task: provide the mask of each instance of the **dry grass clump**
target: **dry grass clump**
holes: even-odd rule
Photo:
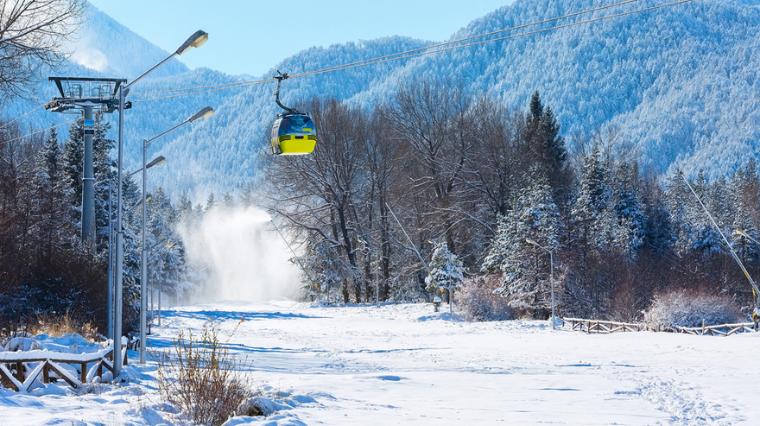
[[[215,330],[205,327],[199,340],[195,338],[190,331],[185,338],[184,331],[180,333],[175,341],[174,348],[164,353],[159,362],[159,389],[167,402],[179,408],[183,414],[196,423],[206,425],[220,425],[234,415],[239,405],[250,396],[249,387],[236,368],[236,364],[219,340]]]
[[[32,335],[41,334],[46,334],[53,337],[59,337],[68,334],[76,333],[90,340],[98,340],[99,336],[97,328],[90,322],[83,322],[77,321],[68,311],[62,315],[50,314],[37,315],[36,321],[29,324],[26,331]]]

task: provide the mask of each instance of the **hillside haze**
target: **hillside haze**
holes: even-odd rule
[[[760,0],[729,0],[720,2],[698,1],[640,14],[459,49],[439,54],[287,81],[282,90],[286,103],[332,98],[367,107],[391,100],[401,83],[427,82],[456,86],[475,96],[489,96],[511,109],[525,109],[534,89],[555,111],[569,141],[576,135],[608,134],[619,155],[635,160],[659,174],[681,166],[690,174],[701,168],[713,176],[727,174],[760,152],[760,86],[757,75],[760,64]],[[213,120],[182,129],[154,145],[152,154],[165,154],[170,163],[156,172],[153,182],[168,188],[175,195],[185,192],[202,201],[210,191],[225,192],[250,184],[267,149],[266,134],[277,109],[273,102],[273,84],[250,85],[220,90],[201,90],[172,98],[171,90],[224,84],[252,77],[232,76],[208,69],[190,70],[178,61],[171,61],[163,70],[135,87],[131,95],[135,107],[127,115],[127,152],[130,166],[135,166],[140,140],[173,125],[207,104],[218,110]],[[132,78],[167,54],[91,6],[80,35],[72,44],[72,63],[58,71]],[[382,39],[308,49],[273,66],[268,78],[278,69],[292,73],[346,63],[424,46],[427,42],[395,36]],[[611,2],[592,0],[519,0],[471,23],[450,38],[456,39],[550,18]],[[46,126],[64,119],[43,111],[30,117],[35,126]],[[3,106],[5,118],[24,110],[31,102]],[[662,1],[640,1],[614,12],[644,8]],[[53,94],[47,81],[38,88],[42,101]],[[588,14],[574,20],[589,19]]]

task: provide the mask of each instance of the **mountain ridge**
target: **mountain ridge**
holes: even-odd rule
[[[600,22],[454,50],[438,54],[287,81],[282,88],[285,103],[329,97],[367,108],[391,100],[400,83],[451,81],[473,95],[491,97],[512,110],[524,110],[533,91],[539,90],[545,103],[552,106],[570,144],[580,135],[606,134],[617,154],[636,160],[659,175],[680,167],[691,175],[704,168],[711,177],[730,173],[752,157],[760,155],[760,84],[758,78],[760,42],[754,34],[760,33],[760,0],[728,0],[720,3],[699,1]],[[266,145],[266,134],[277,109],[273,102],[272,84],[242,85],[234,89],[199,91],[191,95],[156,101],[172,89],[222,85],[250,78],[230,75],[208,69],[190,70],[178,63],[143,81],[133,90],[135,108],[127,114],[127,159],[134,166],[140,145],[134,142],[174,124],[207,104],[218,109],[214,119],[185,128],[157,143],[152,154],[163,153],[169,158],[168,167],[156,171],[151,183],[169,188],[173,194],[187,192],[200,201],[209,191],[224,192],[249,184],[256,176]],[[431,42],[394,36],[307,49],[280,62],[264,76],[272,76],[277,69],[293,73],[357,61],[425,46]],[[602,0],[519,0],[469,23],[451,36],[450,41],[561,15],[610,3]],[[165,53],[95,9],[87,18],[101,22],[88,26],[89,31],[117,28],[113,32],[129,39],[127,53],[144,49],[154,52],[136,62],[133,72]],[[644,0],[619,10],[632,10],[662,3],[652,0]],[[108,64],[120,64],[118,57]]]

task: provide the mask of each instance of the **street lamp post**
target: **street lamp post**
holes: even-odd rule
[[[741,236],[755,243],[756,244],[760,245],[760,241],[759,241],[751,236],[744,230],[740,229],[736,229],[734,232],[734,236],[735,235]]]
[[[119,117],[118,132],[117,173],[118,186],[117,191],[116,256],[116,272],[114,318],[114,353],[113,376],[115,382],[120,376],[123,362],[122,353],[122,331],[123,265],[124,261],[122,220],[123,152],[124,141],[123,137],[124,117],[124,111],[126,107],[126,97],[130,88],[147,75],[173,57],[180,55],[190,48],[199,47],[208,40],[208,34],[202,30],[198,30],[185,41],[176,51],[136,78],[128,84],[119,84],[118,97],[118,111]],[[141,349],[144,344],[141,339]]]
[[[533,240],[529,239],[526,239],[526,242],[544,251],[549,254],[550,262],[550,280],[551,308],[552,312],[550,322],[551,320],[552,328],[556,330],[557,319],[556,314],[556,307],[554,285],[554,278],[553,255],[553,251],[549,248],[542,246]]]
[[[146,199],[147,193],[147,169],[157,164],[163,163],[166,159],[161,155],[149,163],[147,161],[147,151],[150,144],[157,139],[186,124],[191,123],[199,119],[204,119],[210,117],[214,112],[213,108],[207,106],[182,122],[166,130],[151,138],[144,140],[142,146],[142,210],[141,233],[141,295],[140,300],[141,304],[140,315],[140,336],[139,359],[140,364],[144,364],[145,360],[146,337],[147,315],[147,251],[146,247],[147,203]]]
[[[752,290],[755,301],[755,306],[752,312],[751,316],[754,323],[754,327],[756,331],[760,331],[760,292],[753,286]],[[760,241],[759,241],[748,234],[745,230],[741,229],[735,229],[734,234],[745,238],[753,242],[758,245],[760,245]],[[752,284],[752,281],[749,275],[745,270],[745,274]]]

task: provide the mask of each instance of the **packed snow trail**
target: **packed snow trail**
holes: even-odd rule
[[[200,329],[209,321],[216,323],[221,336],[246,367],[255,382],[313,397],[316,402],[298,406],[282,419],[298,419],[308,424],[488,424],[502,422],[520,424],[543,422],[564,424],[751,423],[760,420],[752,385],[760,382],[760,369],[754,368],[753,354],[760,341],[756,335],[719,338],[648,333],[593,335],[564,331],[552,332],[545,323],[524,321],[480,323],[441,321],[429,305],[392,305],[379,307],[313,307],[285,302],[266,306],[201,306],[172,310],[154,342],[164,345],[182,328]]]
[[[629,333],[593,335],[567,331],[552,331],[545,322],[519,321],[476,323],[443,320],[449,313],[434,314],[430,305],[392,305],[377,307],[315,307],[291,302],[247,306],[226,304],[185,307],[164,312],[163,326],[148,340],[152,351],[168,349],[180,330],[191,330],[197,336],[205,325],[213,323],[226,347],[230,350],[254,385],[279,393],[278,411],[267,418],[236,418],[228,424],[488,424],[759,424],[760,414],[755,395],[760,376],[754,355],[760,342],[760,334],[735,335],[728,338],[657,333]],[[173,409],[162,403],[156,389],[154,363],[142,369],[130,367],[134,383],[124,387],[99,386],[96,393],[77,396],[67,388],[53,386],[35,396],[0,393],[0,410],[9,424],[180,424]]]

